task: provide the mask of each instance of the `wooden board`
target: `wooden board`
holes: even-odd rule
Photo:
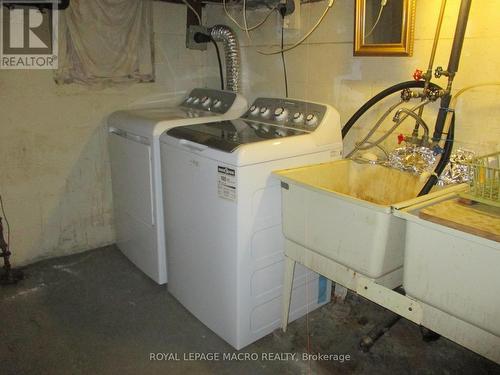
[[[500,242],[500,209],[495,207],[487,206],[482,204],[468,205],[460,203],[458,199],[447,200],[420,210],[419,215],[420,218],[445,226],[488,239],[495,241]]]

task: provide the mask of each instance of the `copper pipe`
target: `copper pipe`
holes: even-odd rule
[[[430,57],[427,71],[424,77],[425,78],[424,95],[422,101],[425,99],[425,96],[429,87],[430,82],[432,78],[432,74],[434,63],[436,53],[440,36],[441,29],[444,17],[446,6],[447,0],[442,0],[435,33]],[[416,122],[413,133],[414,137],[418,137],[418,132],[419,126],[418,122]],[[421,106],[418,112],[418,117],[422,118],[423,114],[424,108],[425,107]]]
[[[445,11],[446,5],[447,0],[442,0],[441,5],[438,21],[435,34],[434,39],[433,45],[429,62],[427,74],[430,75],[428,76],[432,75],[433,66],[438,44]],[[429,76],[429,80],[430,82],[430,78]]]

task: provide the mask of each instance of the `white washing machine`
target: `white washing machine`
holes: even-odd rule
[[[284,238],[282,232],[280,182],[270,173],[274,170],[340,159],[342,152],[341,128],[338,111],[327,105],[284,99],[258,98],[241,119],[172,128],[160,137],[163,169],[169,281],[168,291],[203,323],[234,347],[240,349],[273,331],[281,322],[281,306]],[[295,272],[290,318],[295,319],[330,301],[331,282],[298,265]]]
[[[108,118],[109,140],[116,235],[116,242],[121,251],[141,270],[159,284],[165,284],[167,280],[162,194],[159,137],[166,130],[175,126],[211,122],[238,118],[247,110],[247,101],[235,92],[196,88],[178,105],[169,107],[160,105],[130,110],[123,110],[112,113]]]

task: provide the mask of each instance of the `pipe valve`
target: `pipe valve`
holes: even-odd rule
[[[425,95],[429,100],[433,102],[440,98],[444,93],[443,91],[435,87],[430,87],[426,90]]]
[[[422,80],[424,75],[423,76],[423,71],[419,69],[416,69],[414,73],[413,74],[413,79],[416,81],[420,81]]]
[[[405,102],[407,102],[415,98],[420,98],[425,97],[424,92],[417,91],[406,88],[401,91],[401,100]]]
[[[444,76],[448,77],[450,75],[448,71],[446,71],[440,66],[436,68],[434,74],[435,78],[441,78],[439,77]]]
[[[413,96],[413,94],[411,90],[409,89],[403,89],[401,93],[401,99],[406,102],[408,102]]]

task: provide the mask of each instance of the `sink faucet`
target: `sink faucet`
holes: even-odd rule
[[[401,112],[415,119],[417,123],[423,128],[424,132],[421,143],[423,145],[427,145],[429,138],[429,128],[423,119],[414,112],[409,109],[405,108],[399,108],[396,112],[393,118],[393,122],[398,122],[402,121],[401,116]],[[413,133],[412,136],[414,143],[418,143],[418,134]]]

